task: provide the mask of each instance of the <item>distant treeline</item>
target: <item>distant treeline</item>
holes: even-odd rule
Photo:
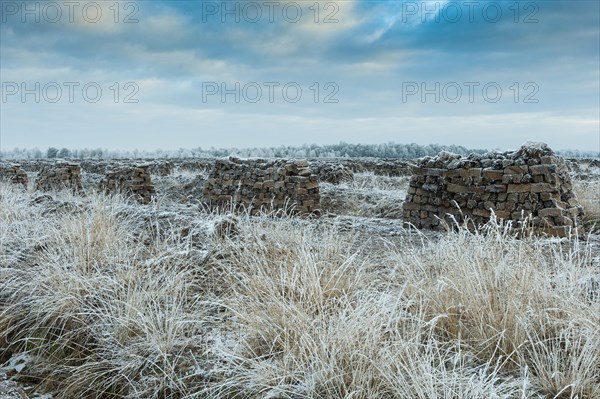
[[[51,147],[44,151],[36,148],[32,149],[16,149],[0,151],[0,159],[27,159],[50,158],[94,159],[189,158],[205,158],[235,156],[245,158],[257,157],[262,158],[333,158],[337,157],[350,158],[366,157],[383,158],[416,158],[435,155],[442,150],[462,155],[468,155],[472,153],[482,154],[488,151],[483,149],[469,149],[463,146],[453,145],[447,146],[436,144],[427,145],[390,143],[378,144],[353,144],[342,142],[338,144],[322,145],[283,146],[264,148],[250,148],[240,149],[236,148],[204,149],[199,147],[190,149],[142,151],[136,150],[130,151],[99,149],[72,149]],[[570,158],[593,158],[600,157],[600,153],[596,151],[565,150],[557,152],[561,155]]]

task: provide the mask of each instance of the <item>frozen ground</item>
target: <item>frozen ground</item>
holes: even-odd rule
[[[207,213],[201,205],[201,189],[206,172],[177,169],[169,176],[153,176],[158,195],[155,204],[143,206],[93,194],[81,198],[65,192],[42,194],[0,185],[0,398],[250,398],[254,399],[307,398],[600,398],[600,238],[593,224],[600,220],[600,169],[585,164],[573,173],[575,189],[586,212],[587,237],[579,241],[533,237],[516,240],[497,226],[490,225],[486,234],[472,234],[462,229],[447,233],[418,232],[403,226],[401,211],[408,177],[386,177],[367,172],[355,173],[354,180],[321,185],[323,216],[318,219]],[[94,188],[100,175],[85,174],[84,187]]]

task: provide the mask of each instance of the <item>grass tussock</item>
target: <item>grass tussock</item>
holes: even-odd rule
[[[558,398],[600,398],[600,281],[597,244],[593,240],[569,242],[531,237],[516,239],[492,222],[485,233],[472,234],[465,229],[434,236],[405,235],[395,242],[336,230],[335,224],[285,217],[240,215],[232,220],[236,227],[221,234],[215,231],[222,217],[199,212],[186,222],[190,226],[183,235],[179,226],[161,221],[165,213],[157,204],[141,212],[121,199],[90,195],[86,199],[63,198],[76,204],[49,213],[47,205],[31,204],[31,195],[0,184],[0,344],[3,361],[26,352],[31,360],[20,374],[58,398],[272,398]]]
[[[321,208],[326,213],[364,217],[373,217],[393,219],[402,219],[402,203],[405,199],[409,181],[409,176],[392,177],[377,175],[370,173],[355,173],[352,180],[337,185],[326,183],[320,183],[321,203]]]
[[[585,211],[585,216],[583,221],[585,225],[593,230],[598,231],[600,230],[600,178],[597,178],[588,180],[573,179],[573,189],[580,203],[583,207]]]

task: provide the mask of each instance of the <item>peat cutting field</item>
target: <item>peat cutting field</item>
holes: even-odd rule
[[[34,160],[0,164],[0,399],[126,398],[131,399],[230,398],[256,399],[559,398],[599,399],[600,395],[600,164],[597,160],[564,160],[544,154],[521,161],[511,154],[456,159],[447,153],[425,160],[357,159],[261,160],[254,159]],[[453,201],[460,211],[449,214],[444,201]]]

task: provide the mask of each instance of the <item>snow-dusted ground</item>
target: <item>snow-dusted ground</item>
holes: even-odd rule
[[[599,342],[592,334],[574,341],[590,352],[578,359],[560,351],[561,341],[535,352],[538,367],[553,356],[560,364],[548,365],[548,376],[529,377],[530,367],[512,375],[495,370],[506,358],[491,359],[502,344],[518,352],[521,346],[510,347],[510,321],[530,327],[529,318],[543,324],[564,316],[564,322],[551,325],[564,335],[593,324],[600,293],[600,235],[589,233],[584,241],[539,238],[525,244],[505,238],[414,231],[402,223],[402,205],[409,179],[355,172],[354,181],[321,185],[322,218],[284,218],[237,216],[207,212],[200,202],[205,172],[177,171],[168,176],[152,176],[157,190],[157,202],[146,206],[93,196],[78,197],[68,193],[18,193],[0,183],[0,285],[16,296],[23,294],[12,282],[22,281],[27,293],[21,303],[10,303],[10,309],[26,309],[21,318],[4,313],[7,299],[0,294],[0,328],[6,328],[5,319],[21,326],[26,336],[30,324],[65,315],[81,315],[79,308],[94,309],[94,324],[103,315],[102,333],[95,337],[104,351],[98,360],[99,370],[77,369],[110,380],[102,367],[113,367],[139,391],[139,399],[151,397],[145,387],[179,389],[191,380],[208,384],[221,377],[224,391],[250,398],[284,398],[317,397],[321,385],[329,388],[321,397],[369,397],[362,389],[378,382],[397,393],[388,397],[429,397],[457,392],[472,392],[464,397],[501,397],[502,392],[536,395],[553,381],[560,385],[571,376],[589,392],[600,392],[600,384],[581,361],[600,359],[589,346]],[[34,386],[23,379],[23,374],[53,371],[18,352],[5,355],[0,370],[0,399],[51,398],[34,392]],[[600,168],[584,165],[572,175],[588,215],[600,215]],[[440,322],[440,337],[451,336],[463,321],[466,327],[454,338],[431,347],[416,345],[402,335],[413,331],[407,325],[422,317],[429,336]],[[98,307],[87,291],[115,300],[111,308]],[[84,173],[84,188],[93,191],[102,176]],[[475,362],[491,341],[497,348]],[[407,365],[393,355],[399,350],[411,359]],[[496,319],[488,315],[504,306],[509,310]],[[434,369],[429,362],[438,356],[446,362]],[[561,313],[548,306],[577,305]],[[372,372],[387,381],[360,379]],[[407,376],[398,370],[414,372],[414,380],[393,379]],[[541,284],[545,289],[525,286],[529,278]],[[364,368],[354,374],[348,360]],[[0,352],[8,345],[0,333]],[[267,308],[268,301],[276,299],[283,302]],[[486,265],[498,265],[498,271],[484,269]],[[144,310],[156,319],[140,318]],[[380,356],[375,367],[368,357]],[[315,364],[297,364],[307,358]],[[41,304],[57,311],[47,313]],[[531,299],[521,298],[532,290]],[[422,313],[414,310],[425,303]]]

